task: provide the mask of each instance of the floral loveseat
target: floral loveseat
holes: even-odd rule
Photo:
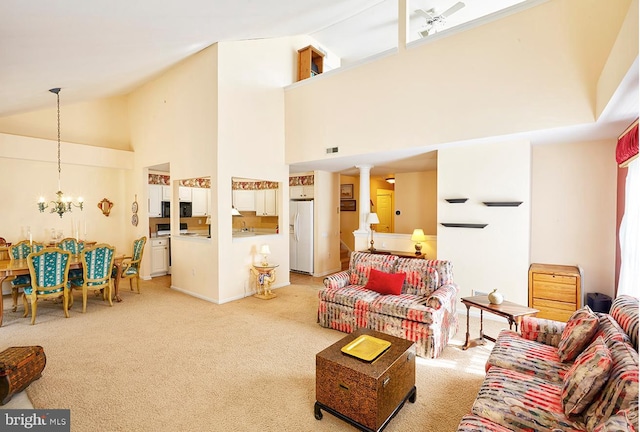
[[[486,365],[487,374],[469,415],[462,418],[458,432],[479,431],[503,432],[508,431],[638,431],[638,299],[621,295],[613,302],[610,314],[594,313],[587,307],[575,312],[567,323],[527,317],[523,321],[520,334],[504,329],[499,335]]]
[[[448,261],[403,258],[393,255],[372,254],[361,252],[353,252],[350,259],[349,269],[329,276],[324,280],[325,288],[319,291],[318,321],[321,326],[349,333],[359,328],[368,328],[415,342],[417,355],[432,358],[437,357],[457,331],[458,321],[456,309],[458,287],[453,282],[452,264]],[[398,290],[396,294],[389,294],[391,285],[396,285]],[[378,290],[372,286],[375,278]]]

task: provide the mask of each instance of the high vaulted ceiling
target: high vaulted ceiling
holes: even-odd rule
[[[308,34],[317,39],[322,46],[341,57],[344,65],[397,46],[397,0],[163,0],[28,0],[1,0],[0,9],[0,117],[50,106],[51,101],[48,88],[63,87],[65,103],[70,103],[127,93],[156,74],[194,53],[216,42]],[[450,17],[446,26],[453,26],[524,0],[465,0],[465,6]],[[414,10],[434,8],[434,13],[442,13],[457,0],[407,0],[414,28],[413,37],[417,38],[417,29],[426,21]]]
[[[1,0],[0,8],[0,117],[51,107],[50,88],[63,87],[65,104],[125,94],[179,61],[216,42],[308,34],[317,40],[322,47],[341,57],[343,66],[395,47],[397,43],[398,0],[134,0]],[[518,3],[523,0],[463,0],[465,6],[450,16],[445,24],[435,29],[441,31]],[[410,40],[419,38],[418,33],[425,24],[424,15],[415,11],[420,9],[440,14],[455,4],[457,0],[406,0],[410,18]],[[379,164],[380,174],[414,169],[416,162],[434,165],[433,155],[424,155],[417,159],[418,154],[370,155],[371,162]],[[314,167],[347,172],[353,161],[335,159],[333,167]],[[636,96],[635,101],[623,104],[625,111],[638,112]],[[542,2],[546,0],[529,0],[511,9]],[[636,63],[635,93],[637,97],[637,67]]]

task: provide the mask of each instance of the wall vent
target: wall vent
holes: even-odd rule
[[[338,147],[333,147],[329,148],[326,148],[326,152],[327,154],[338,153]]]

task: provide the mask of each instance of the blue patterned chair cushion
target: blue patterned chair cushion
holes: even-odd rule
[[[514,431],[548,431],[561,432],[584,431],[585,427],[580,420],[572,420],[565,415],[562,404],[562,387],[536,377],[497,367],[492,367],[488,372],[472,408],[472,413],[490,420]]]
[[[32,246],[27,242],[21,242],[15,245],[14,245],[9,248],[10,254],[10,259],[25,259],[32,251]]]
[[[69,257],[67,254],[54,252],[48,252],[30,259],[33,264],[35,273],[36,281],[33,281],[36,286],[44,288],[62,284],[65,278],[65,272],[67,268],[67,264]]]
[[[625,410],[638,405],[638,381],[639,375],[638,352],[634,350],[632,346],[624,342],[613,341],[610,346],[610,351],[613,362],[609,379],[602,390],[593,402],[583,414],[587,425],[588,430],[592,430],[600,423],[606,420],[620,410]]]
[[[62,293],[63,289],[62,287],[51,290],[37,290],[36,293],[40,295],[58,293],[58,292]],[[31,295],[33,291],[33,287],[25,287],[23,292],[27,295]]]
[[[26,275],[22,275],[18,276],[13,280],[9,283],[13,286],[20,286],[29,285],[30,283],[30,276]]]
[[[526,339],[514,332],[506,329],[500,332],[486,365],[487,370],[493,367],[498,367],[513,370],[529,376],[535,376],[553,383],[562,384],[564,376],[570,368],[571,364],[561,362],[557,352],[557,348]]]
[[[113,268],[112,265],[113,250],[105,247],[100,247],[98,248],[89,250],[84,253],[84,258],[87,263],[88,268],[86,270],[88,279],[103,279],[110,277]]]
[[[130,266],[125,270],[123,274],[126,276],[130,276],[134,275],[138,273],[138,268],[133,266]]]
[[[562,397],[565,414],[569,415],[578,415],[591,403],[596,395],[601,389],[609,377],[612,364],[612,358],[603,338],[601,336],[577,357],[575,362],[565,375],[563,383]]]

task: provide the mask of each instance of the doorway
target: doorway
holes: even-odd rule
[[[376,225],[376,232],[385,233],[394,233],[394,219],[393,215],[394,201],[394,190],[378,189],[376,193],[376,210],[380,223]]]

